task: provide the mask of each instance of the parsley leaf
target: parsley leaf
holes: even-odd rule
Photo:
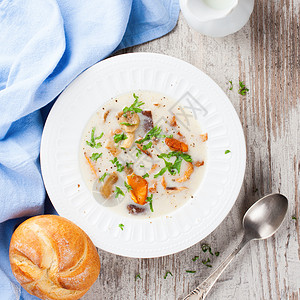
[[[124,227],[124,224],[120,224],[118,225],[121,230],[123,231]]]
[[[117,143],[123,140],[126,140],[128,137],[123,133],[121,134],[115,134],[114,137],[114,142]]]
[[[210,246],[211,245],[206,244],[202,244],[201,247],[201,248],[203,252],[207,252],[207,249],[211,255],[213,255],[212,250]]]
[[[118,160],[116,157],[112,160],[109,160],[117,167],[117,171],[120,172],[122,172],[124,168],[124,166],[122,166],[122,165]]]
[[[144,179],[150,176],[149,175],[148,173],[147,173],[141,177],[145,178]]]
[[[186,273],[196,273],[196,271],[188,270],[186,270]]]
[[[226,150],[225,153],[226,154],[230,153],[231,151],[230,150]]]
[[[141,279],[140,273],[138,273],[137,275],[136,273],[135,280],[136,281],[137,279]]]
[[[95,140],[99,139],[103,136],[103,132],[101,133],[99,137],[95,137],[95,132],[96,128],[94,127],[93,126],[91,133],[91,138],[90,142],[88,141],[86,141],[86,144],[93,148],[98,148],[102,147],[102,144],[100,142],[98,143],[95,142]]]
[[[160,172],[154,175],[154,178],[156,178],[163,175],[167,170],[167,167],[165,167],[161,169]]]
[[[293,221],[294,220],[297,220],[296,216],[292,216]]]
[[[142,153],[140,149],[138,148],[135,149],[137,150],[136,157],[140,157],[138,156],[142,154]]]
[[[116,187],[115,194],[116,192],[115,198],[118,198],[119,195],[125,196],[124,192],[118,187],[116,185]]]
[[[126,167],[129,168],[131,164],[132,166],[133,164],[133,163],[126,162]]]
[[[136,141],[135,142],[135,143],[142,144],[144,142],[149,140],[153,137],[158,137],[156,138],[160,137],[160,134],[162,130],[160,127],[154,126],[156,127],[154,127],[149,131],[148,132],[143,139]]]
[[[246,95],[247,92],[249,92],[249,90],[242,81],[239,81],[240,90],[239,88],[238,93],[241,95]]]
[[[105,177],[109,174],[105,172],[99,179],[100,182],[103,182],[105,178]]]
[[[221,252],[216,251],[218,252],[215,252],[215,255],[218,257],[220,253]]]
[[[134,103],[129,107],[126,106],[123,110],[123,113],[126,114],[128,112],[133,112],[138,113],[142,112],[142,109],[138,108],[145,103],[141,102],[143,101],[139,101],[139,97],[134,94],[136,93],[133,93],[133,96],[135,99]]]
[[[99,157],[100,158],[102,155],[102,153],[93,153],[91,157],[89,158],[93,161],[97,161]]]
[[[119,124],[127,126],[133,126],[138,124],[133,124],[126,122],[122,122]]]
[[[149,202],[149,204],[151,212],[154,212],[152,203],[153,199],[153,195],[152,193],[150,197],[147,197],[146,202]]]
[[[133,190],[133,188],[125,181],[124,180],[124,184],[127,189],[127,191]]]
[[[229,81],[230,85],[229,90],[233,90],[233,85],[232,81]]]
[[[205,266],[210,267],[212,267],[211,263],[210,265],[209,262],[210,264],[210,259],[209,258],[206,260],[202,260],[202,262]]]
[[[196,257],[192,258],[193,261],[197,261],[195,260],[199,259],[199,256],[195,256]]]
[[[143,150],[147,150],[147,149],[151,148],[152,144],[151,140],[147,145],[143,145]]]
[[[166,154],[167,153],[161,153],[159,156],[158,154],[158,158],[170,158],[174,156],[177,157],[182,157],[185,161],[190,162],[192,162],[192,159],[190,155],[188,154],[176,151],[171,151],[173,152],[170,152]]]
[[[167,271],[164,277],[164,279],[166,279],[169,273],[172,277],[174,275],[169,271]]]

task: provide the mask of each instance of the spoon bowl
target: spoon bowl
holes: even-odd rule
[[[288,201],[286,197],[280,194],[271,194],[264,197],[259,200],[248,209],[243,218],[243,226],[245,230],[245,234],[249,239],[253,239],[257,240],[261,239],[265,239],[273,235],[277,231],[284,219],[288,208]]]

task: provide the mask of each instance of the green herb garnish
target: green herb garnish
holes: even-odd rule
[[[142,151],[138,148],[135,149],[137,150],[136,157],[140,157],[138,156],[142,154]]]
[[[136,273],[135,280],[136,281],[137,279],[141,279],[140,273],[138,273],[137,275]]]
[[[149,204],[151,212],[154,212],[153,207],[152,200],[153,202],[153,195],[152,193],[150,197],[147,197],[146,202],[149,202]]]
[[[147,145],[143,145],[143,150],[147,150],[147,149],[151,148],[152,144],[151,140]]]
[[[99,179],[100,182],[103,182],[105,178],[105,177],[109,174],[105,172]]]
[[[210,265],[209,262],[210,264],[210,259],[209,258],[206,260],[202,260],[202,262],[205,266],[210,267],[212,267],[211,263]]]
[[[196,273],[196,271],[188,270],[186,270],[186,273]]]
[[[128,137],[123,133],[121,134],[115,134],[114,137],[114,142],[117,143],[123,140],[126,140]]]
[[[221,252],[216,251],[218,252],[215,252],[215,255],[218,257],[220,253]]]
[[[118,198],[119,195],[125,196],[124,192],[118,187],[116,185],[116,187],[115,194],[116,192],[115,198]]]
[[[86,141],[86,144],[93,148],[98,148],[102,147],[102,145],[99,141],[99,143],[96,143],[96,141],[94,141],[99,139],[103,136],[103,132],[99,135],[101,136],[95,137],[95,129],[97,128],[93,127],[91,133],[91,141]]]
[[[197,261],[195,260],[199,259],[199,256],[195,256],[196,257],[192,258],[193,261]]]
[[[134,94],[136,93],[133,93],[133,96],[135,99],[134,103],[129,107],[126,106],[123,110],[123,113],[126,114],[128,112],[133,112],[138,113],[142,112],[142,109],[140,108],[139,107],[144,104],[142,101],[139,101],[139,97]]]
[[[142,168],[146,167],[144,165],[140,165],[141,169]]]
[[[246,95],[247,92],[249,92],[249,90],[244,84],[242,81],[239,81],[239,84],[240,88],[238,92],[240,95]]]
[[[125,224],[120,224],[118,225],[121,230],[123,231],[124,225]]]
[[[292,216],[293,221],[294,220],[297,220],[296,216]]]
[[[102,153],[93,153],[91,157],[89,158],[93,161],[97,161],[99,157],[100,158],[102,155]]]
[[[154,137],[160,137],[160,134],[162,130],[160,127],[154,126],[156,127],[154,127],[149,131],[148,132],[143,139],[137,141],[134,143],[142,144],[144,142],[149,140]]]
[[[172,277],[174,275],[169,271],[167,271],[164,277],[164,279],[166,279],[169,273]]]
[[[120,163],[116,157],[112,160],[109,160],[117,167],[117,171],[119,172],[122,172],[124,170],[124,166]]]
[[[229,81],[230,85],[229,90],[233,90],[233,85],[232,81]]]
[[[126,167],[129,168],[131,164],[132,166],[133,164],[133,163],[126,162]]]
[[[167,153],[163,153],[159,155],[158,154],[158,158],[170,158],[174,156],[177,157],[182,157],[185,161],[190,162],[192,162],[192,159],[190,155],[188,154],[176,151],[171,151],[173,152],[170,152],[166,154]]]
[[[225,153],[226,154],[230,153],[231,151],[230,150],[226,150]]]
[[[202,244],[201,247],[201,248],[203,252],[207,252],[207,251],[212,255],[213,255],[212,250],[210,246],[211,245],[206,244]]]
[[[124,184],[127,189],[127,191],[133,190],[133,188],[125,181],[124,180]]]
[[[137,124],[133,124],[126,122],[122,122],[119,124],[127,126],[133,126]]]
[[[145,180],[145,178],[149,177],[149,174],[147,173],[142,176]]]
[[[167,170],[167,167],[165,167],[161,169],[160,172],[154,175],[154,178],[156,178],[163,175]]]

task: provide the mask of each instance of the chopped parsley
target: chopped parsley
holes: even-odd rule
[[[102,153],[93,153],[91,157],[89,158],[93,161],[97,161],[99,157],[100,158],[102,155]]]
[[[135,282],[137,279],[141,279],[140,273],[139,273],[135,275]]]
[[[142,109],[140,108],[139,107],[144,104],[142,101],[139,101],[139,97],[134,94],[136,93],[133,93],[133,97],[135,98],[134,103],[129,107],[126,106],[123,110],[123,113],[126,115],[127,112],[138,113],[142,112]]]
[[[105,177],[109,174],[105,172],[99,179],[100,182],[103,182],[105,178]]]
[[[239,88],[238,93],[241,95],[246,95],[247,92],[249,92],[249,90],[242,81],[239,81],[240,90]]]
[[[152,193],[150,197],[147,197],[146,202],[148,202],[150,207],[151,212],[154,212],[153,207],[152,200],[153,202],[153,195]]]
[[[297,220],[296,216],[292,216],[293,221],[294,220]]]
[[[230,150],[226,150],[225,153],[226,154],[230,153],[231,151]]]
[[[145,180],[145,178],[149,177],[149,174],[147,173],[142,176]]]
[[[91,138],[90,142],[88,141],[86,141],[86,144],[93,148],[98,148],[102,147],[102,144],[100,142],[96,143],[96,140],[100,139],[103,135],[104,134],[103,132],[99,135],[101,136],[95,137],[95,132],[96,128],[94,127],[93,126],[91,133]]]
[[[121,230],[123,231],[124,227],[124,224],[120,224],[118,225]]]
[[[164,277],[165,280],[169,274],[172,276],[174,275],[169,271],[167,271]]]
[[[133,124],[126,122],[122,122],[119,124],[127,126],[133,126],[138,124]]]
[[[151,140],[147,145],[143,145],[143,150],[147,150],[147,149],[151,148],[152,144]]]
[[[127,191],[133,190],[133,188],[125,181],[124,180],[124,184],[127,189]]]
[[[115,134],[114,137],[114,142],[117,143],[123,140],[126,140],[128,137],[123,133],[121,134]]]
[[[220,253],[221,252],[216,251],[218,252],[215,252],[215,255],[218,257]]]
[[[195,260],[199,259],[199,256],[195,256],[196,257],[192,258],[193,261],[197,261]]]
[[[160,158],[170,158],[174,156],[176,157],[180,157],[184,159],[184,160],[188,162],[192,162],[192,159],[190,155],[185,153],[176,151],[171,151],[173,152],[170,152],[166,154],[167,153],[163,153],[157,156]]]
[[[142,154],[142,151],[138,148],[135,149],[137,150],[136,157],[140,157],[138,156]]]
[[[188,270],[186,270],[186,273],[192,273],[192,274],[196,273],[196,271]]]
[[[210,265],[209,262],[210,264],[210,259],[209,258],[206,260],[202,260],[202,262],[205,266],[210,267],[212,267],[211,263]]]
[[[229,81],[230,85],[229,90],[233,90],[233,85],[232,81]]]
[[[124,192],[121,190],[122,189],[116,186],[115,194],[116,192],[115,198],[118,198],[119,195],[125,196]]]
[[[131,164],[132,166],[133,164],[133,163],[126,162],[126,167],[129,168]]]
[[[156,178],[163,175],[167,170],[167,167],[165,167],[161,169],[160,172],[154,175],[154,178]]]
[[[146,167],[144,165],[140,165],[141,169],[142,168]]]
[[[146,141],[150,140],[151,138],[156,137],[156,138],[160,137],[160,134],[162,130],[160,127],[154,126],[156,127],[154,127],[149,131],[148,132],[143,139],[136,141],[135,143],[141,144]]]
[[[109,160],[117,167],[117,171],[119,172],[122,172],[124,170],[124,166],[120,163],[116,157],[112,160]]]
[[[204,253],[208,251],[211,255],[213,255],[212,250],[210,246],[211,245],[206,244],[202,244],[201,247],[201,248]]]

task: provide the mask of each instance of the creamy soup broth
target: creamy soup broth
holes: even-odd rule
[[[148,91],[136,91],[138,92],[124,94],[109,100],[92,116],[83,132],[79,154],[81,171],[86,184],[99,204],[121,215],[136,218],[152,218],[169,214],[183,205],[187,201],[193,201],[193,196],[200,184],[205,172],[207,152],[206,142],[207,134],[201,131],[200,125],[193,117],[192,112],[185,109],[184,113],[189,115],[189,126],[185,126],[179,121],[183,108],[172,99],[164,95]]]

